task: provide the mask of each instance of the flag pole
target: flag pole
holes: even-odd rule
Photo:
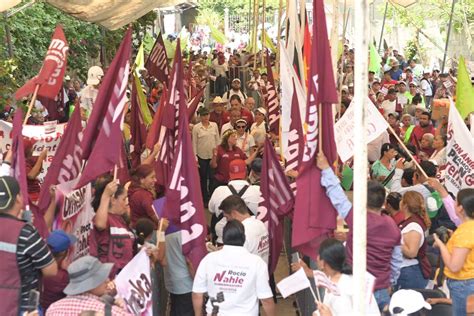
[[[409,156],[417,167],[424,177],[428,178],[427,174],[425,172],[421,167],[417,161],[413,156],[404,143],[398,136],[390,125],[388,125],[388,128],[392,135],[394,136],[401,146]]]
[[[32,109],[33,106],[37,98],[37,96],[40,86],[40,84],[36,84],[34,92],[32,98],[28,107],[28,109],[24,119],[23,125],[26,125],[28,119],[31,113]]]
[[[354,238],[353,246],[354,290],[354,314],[359,315],[366,315],[366,309],[367,295],[366,282],[367,260],[366,256],[367,246],[367,148],[367,104],[366,100],[368,93],[368,55],[369,33],[370,26],[369,21],[369,11],[368,0],[354,1],[355,29],[355,34],[359,34],[355,38],[355,58],[354,81],[355,85],[354,103],[356,106],[354,110],[354,119],[355,123],[354,138],[354,202],[353,206],[354,228],[353,234]]]
[[[159,227],[157,233],[157,238],[156,245],[158,251],[159,248],[160,241],[159,234],[162,232],[163,224],[164,221],[162,217],[159,222]]]
[[[259,4],[259,0],[254,0],[254,35],[253,33],[254,41],[253,53],[254,55],[253,70],[257,69],[256,68],[257,58],[258,35],[257,37],[258,27],[258,14]]]
[[[118,168],[116,164],[114,167],[113,180],[115,181],[117,178]]]
[[[283,0],[279,0],[278,20],[277,33],[277,44],[276,59],[276,63],[275,68],[276,66],[276,72],[278,73],[279,83],[280,81],[280,67],[279,62],[280,56],[280,52],[281,32],[281,24],[283,5]]]
[[[261,57],[261,67],[264,67],[265,65],[265,56],[263,53],[265,50],[265,42],[266,38],[265,33],[266,33],[265,28],[265,14],[266,4],[265,0],[262,0],[262,21],[261,40],[262,44]]]

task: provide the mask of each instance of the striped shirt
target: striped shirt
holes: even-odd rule
[[[41,269],[53,263],[54,259],[45,241],[40,236],[37,230],[31,224],[26,224],[22,229],[20,233],[17,245],[17,258],[18,266],[21,278],[21,304],[23,308],[28,302],[29,292],[34,289],[38,291],[39,285],[39,280]]]

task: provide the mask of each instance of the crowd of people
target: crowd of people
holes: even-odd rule
[[[129,156],[130,182],[119,184],[110,173],[94,180],[92,206],[95,212],[89,242],[89,254],[71,262],[70,254],[77,237],[52,228],[56,200],[43,212],[51,232],[46,239],[42,239],[34,225],[22,221],[23,205],[17,180],[9,176],[9,153],[4,159],[0,173],[0,251],[4,258],[0,273],[4,285],[0,291],[6,297],[0,304],[3,315],[38,312],[47,315],[95,315],[94,312],[116,315],[129,315],[125,302],[117,296],[113,279],[132,259],[141,247],[145,247],[154,265],[163,266],[165,286],[170,298],[169,315],[258,315],[259,303],[267,316],[278,314],[274,276],[268,273],[270,245],[268,229],[258,217],[258,206],[261,199],[260,184],[264,141],[269,136],[277,148],[279,136],[269,132],[267,99],[269,80],[260,55],[254,56],[247,52],[226,50],[210,54],[197,52],[189,57],[184,71],[191,74],[184,84],[189,91],[206,89],[189,125],[194,153],[199,172],[201,192],[207,215],[209,228],[208,255],[194,268],[181,251],[182,237],[178,228],[163,222],[151,204],[165,193],[153,164],[162,144],[142,153],[141,162],[133,167]],[[368,144],[369,176],[367,201],[367,269],[375,278],[374,297],[367,309],[369,315],[412,313],[423,309],[449,308],[457,316],[466,314],[468,296],[474,294],[474,189],[462,189],[454,198],[436,177],[446,164],[447,114],[434,111],[440,99],[455,96],[456,82],[454,72],[442,73],[436,69],[428,70],[413,59],[408,61],[396,50],[386,50],[378,73],[369,72],[369,97],[391,127]],[[352,161],[334,168],[320,152],[315,163],[322,171],[321,183],[347,229],[336,230],[333,237],[323,241],[319,248],[317,266],[341,290],[339,295],[327,292],[317,306],[320,315],[352,315],[353,308],[352,272],[353,216],[351,203],[340,184],[342,169]],[[37,125],[50,120],[67,122],[76,103],[80,104],[82,120],[86,125],[105,73],[99,66],[89,68],[85,85],[77,78],[66,77],[63,91],[53,107],[38,99],[28,123]],[[354,89],[354,51],[346,46],[339,62],[340,102],[334,115],[337,121],[352,104]],[[41,184],[37,178],[46,155],[32,156],[30,143],[25,149],[29,198],[33,202],[37,202]],[[149,76],[146,69],[138,69],[149,108],[155,112],[159,107],[164,84]],[[129,116],[125,116],[123,136],[129,154],[131,133]],[[310,279],[314,274],[303,260],[292,264],[293,271],[303,268]],[[15,115],[13,106],[2,113],[2,119],[9,121]],[[294,183],[298,170],[287,170],[288,181]],[[40,298],[36,307],[30,305],[35,294]],[[268,60],[275,66],[275,55]]]

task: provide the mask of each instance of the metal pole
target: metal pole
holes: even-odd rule
[[[387,0],[384,12],[384,14],[382,26],[379,42],[378,48],[378,52],[380,52],[381,47],[382,43],[384,29],[387,15],[388,6],[388,2]]]
[[[366,268],[367,260],[366,256],[367,244],[367,131],[367,123],[366,119],[367,107],[368,83],[368,55],[370,23],[369,22],[369,11],[368,0],[359,0],[354,2],[355,28],[355,61],[354,78],[355,88],[354,101],[355,105],[354,112],[355,127],[354,134],[354,203],[353,214],[354,220],[353,243],[354,295],[354,315],[366,315],[367,294],[366,287]]]
[[[444,73],[444,71],[447,55],[448,48],[451,30],[452,24],[453,15],[455,6],[456,0],[453,0],[452,3],[451,13],[448,28],[447,35],[444,53],[442,65],[441,69],[441,73]]]

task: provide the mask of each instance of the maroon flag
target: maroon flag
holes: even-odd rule
[[[13,177],[18,181],[20,188],[20,193],[22,197],[25,208],[29,210],[29,204],[27,184],[27,177],[25,163],[25,154],[23,141],[22,128],[22,123],[23,113],[20,107],[16,110],[13,121],[12,134],[12,152],[13,156],[12,163],[12,167]]]
[[[131,29],[129,29],[110,67],[105,76],[98,95],[93,107],[92,113],[84,132],[84,137],[81,144],[83,152],[83,159],[89,159],[75,188],[81,187],[93,180],[100,175],[111,170],[120,163],[121,159],[120,153],[123,142],[122,129],[124,109],[127,101],[126,92],[128,81],[131,51]]]
[[[149,75],[154,77],[164,84],[164,85],[168,85],[169,79],[169,72],[170,74],[169,68],[168,59],[161,32],[160,32],[149,56],[145,64],[145,67],[148,71]]]
[[[325,236],[336,227],[336,213],[323,188],[320,184],[321,171],[315,166],[315,159],[318,148],[319,131],[322,133],[322,148],[331,163],[337,160],[337,153],[334,138],[332,110],[332,104],[338,101],[331,59],[323,0],[313,0],[313,33],[311,62],[309,75],[308,100],[306,119],[307,129],[305,147],[297,180],[297,192],[293,222],[292,246],[311,258],[316,259],[317,251],[321,238]],[[318,117],[318,110],[321,111],[321,123]]]
[[[67,62],[67,52],[69,47],[62,28],[59,24],[56,28],[54,33],[41,69],[38,75],[33,78],[26,83],[22,87],[18,89],[15,95],[15,99],[20,99],[30,94],[34,93],[36,85],[39,85],[38,96],[46,97],[53,100],[58,94],[63,85],[63,80]]]
[[[293,94],[292,98],[291,109],[290,132],[288,138],[288,146],[285,154],[286,162],[286,167],[284,171],[297,170],[300,165],[305,145],[304,140],[303,126],[301,121],[300,108],[298,103],[298,99],[294,81],[293,78]]]
[[[205,89],[201,89],[190,101],[188,105],[188,118],[190,122],[192,118],[193,118],[193,116],[196,111],[200,101],[205,91]]]
[[[48,121],[52,121],[56,120],[60,121],[64,119],[65,115],[64,110],[64,89],[61,88],[57,96],[53,99],[47,98],[49,97],[38,96],[37,99],[47,110],[48,112]]]
[[[289,214],[293,208],[294,204],[294,196],[270,140],[266,138],[265,143],[260,188],[262,196],[262,199],[259,205],[259,213],[258,218],[265,222],[268,229],[270,243],[269,268],[269,272],[273,273],[277,265],[283,242],[283,225],[282,221],[285,215]]]
[[[146,141],[146,147],[149,149],[153,149],[153,146],[157,143],[159,139],[161,126],[162,126],[163,112],[164,105],[167,99],[167,87],[163,85],[163,89],[159,104],[154,115],[153,120],[148,130]]]
[[[131,101],[131,110],[130,125],[131,135],[130,144],[131,162],[133,169],[140,165],[141,159],[141,155],[145,147],[147,132],[146,128],[140,108],[139,103],[137,91],[137,87],[134,83],[132,86]]]
[[[201,260],[207,253],[205,245],[206,229],[206,223],[204,213],[204,209],[201,192],[196,162],[193,157],[194,157],[188,123],[188,115],[178,115],[178,124],[176,141],[173,150],[174,150],[170,178],[166,191],[166,200],[164,217],[181,229],[182,243],[182,249],[183,253],[191,262],[196,270]],[[179,112],[186,113],[186,96],[184,92],[183,81],[183,71],[181,59],[175,59],[175,64],[170,83],[170,100],[174,100],[172,104],[179,106]],[[178,43],[177,51],[181,51]]]
[[[279,101],[274,80],[272,69],[269,56],[267,50],[266,56],[267,72],[268,80],[267,91],[265,101],[268,110],[269,130],[270,132],[276,134],[274,135],[279,135],[280,121],[280,108]]]
[[[49,192],[49,188],[53,185],[61,184],[75,179],[79,176],[82,166],[82,150],[80,146],[82,135],[82,126],[80,108],[79,104],[77,102],[73,113],[66,128],[63,136],[59,144],[50,166],[42,184],[38,205],[40,211],[44,212],[48,206],[51,198]]]

